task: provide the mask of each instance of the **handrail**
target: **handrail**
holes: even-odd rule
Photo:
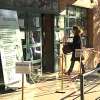
[[[100,69],[100,68],[95,68],[95,69],[89,72],[83,74],[84,77],[96,71],[99,71]]]
[[[100,68],[95,68],[95,69],[91,71],[84,74],[80,74],[80,94],[81,100],[84,100],[84,90],[85,88],[90,86],[96,82],[100,80],[100,79],[98,79],[97,79],[85,86],[84,85],[84,77],[96,71],[99,71],[100,69]],[[98,77],[100,78],[100,76]]]

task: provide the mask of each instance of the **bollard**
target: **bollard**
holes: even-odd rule
[[[84,78],[83,74],[80,74],[80,95],[81,99],[79,100],[84,100]]]
[[[65,93],[66,92],[63,87],[63,59],[64,57],[62,53],[62,71],[61,84],[61,90],[57,90],[56,93]]]

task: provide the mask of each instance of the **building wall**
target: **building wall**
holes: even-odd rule
[[[100,25],[100,21],[99,23],[100,18],[99,14],[100,8],[100,4],[99,2],[99,6],[98,8],[88,9],[88,46],[89,48],[93,48],[97,50],[100,49],[100,48],[99,44],[100,45],[99,39],[100,35],[99,37],[100,27],[99,29]],[[86,68],[94,68],[98,63],[98,54],[93,52],[94,51],[88,50],[86,50],[85,60],[83,61],[85,65]],[[67,12],[66,5],[67,4],[71,4],[71,5],[77,1],[78,0],[57,0],[55,1],[59,1],[60,7],[60,12],[61,14],[65,14],[66,16],[66,10]],[[70,62],[71,54],[69,55],[67,55],[67,69],[69,68],[70,64]],[[79,68],[79,64],[77,61],[75,64],[74,70],[78,70]]]

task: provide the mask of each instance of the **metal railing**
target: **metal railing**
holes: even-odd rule
[[[96,79],[92,81],[92,82],[85,86],[84,83],[84,77],[89,75],[90,74],[96,72],[94,71],[99,71],[100,69],[100,68],[96,68],[91,71],[84,74],[80,74],[80,92],[81,100],[84,100],[84,89],[90,86],[100,80],[100,76]]]

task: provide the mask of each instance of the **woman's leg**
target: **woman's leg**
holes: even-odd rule
[[[84,62],[81,62],[82,72],[83,73],[85,73],[85,67],[83,63]]]
[[[71,73],[73,69],[75,62],[76,61],[71,61],[71,63],[70,67],[68,71],[68,73]]]

